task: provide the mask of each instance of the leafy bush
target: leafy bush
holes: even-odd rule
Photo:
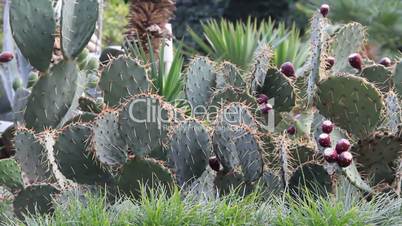
[[[121,0],[106,0],[105,5],[103,19],[103,25],[102,42],[104,46],[114,45],[122,43],[124,38],[123,33],[124,28],[128,22],[127,17],[129,10],[128,5]]]

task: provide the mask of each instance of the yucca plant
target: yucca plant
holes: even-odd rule
[[[277,28],[275,22],[270,19],[258,23],[256,19],[249,18],[245,23],[240,21],[234,22],[230,22],[224,19],[219,21],[215,20],[208,21],[202,24],[203,30],[203,36],[199,35],[189,27],[189,33],[200,48],[204,52],[212,58],[219,61],[227,60],[245,70],[249,67],[256,48],[261,43],[268,44],[275,50],[275,58],[274,62],[280,65],[287,60],[295,60],[298,67],[305,59],[307,53],[304,49],[303,44],[300,38],[300,32],[294,25],[291,30],[286,29],[284,22],[279,24]]]
[[[149,37],[145,47],[140,44],[142,43],[135,42],[131,42],[127,41],[126,51],[131,54],[136,58],[140,60],[145,64],[149,64],[151,69],[150,72],[150,78],[153,82],[154,88],[160,96],[163,96],[166,101],[171,102],[175,102],[180,96],[182,92],[183,88],[183,83],[182,72],[184,61],[183,55],[181,50],[181,46],[175,49],[174,54],[173,61],[170,68],[167,71],[164,64],[164,52],[165,42],[162,42],[162,44],[158,51],[153,50],[153,46],[150,39]],[[153,53],[157,52],[157,56]],[[147,50],[149,50],[149,56],[147,51]]]

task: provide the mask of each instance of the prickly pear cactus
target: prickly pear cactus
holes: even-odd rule
[[[161,149],[167,138],[170,127],[175,121],[174,107],[162,100],[159,96],[148,94],[140,94],[129,99],[123,106],[119,113],[119,129],[121,136],[135,156],[146,156],[157,149]]]
[[[38,132],[42,131],[46,128],[60,128],[64,123],[70,119],[72,113],[78,105],[78,99],[81,95],[83,91],[83,77],[74,62],[63,61],[51,68],[50,72],[40,77],[40,79],[32,90],[32,92],[28,99],[28,102],[24,117],[27,128],[31,128]]]
[[[195,120],[182,121],[177,127],[172,128],[172,134],[170,138],[170,158],[173,164],[177,182],[181,186],[201,176],[208,164],[208,159],[212,152],[212,148],[208,131],[204,126]]]
[[[193,111],[198,109],[202,106],[206,107],[212,95],[213,91],[216,87],[216,72],[213,64],[208,58],[202,57],[196,58],[190,63],[187,74],[186,89],[185,89],[187,97]],[[193,112],[197,115],[202,115],[207,112],[200,112],[200,114],[197,112]]]
[[[110,106],[116,106],[120,104],[124,101],[131,96],[139,94],[146,92],[151,88],[151,84],[148,77],[147,70],[144,66],[140,65],[139,62],[124,56],[118,58],[111,61],[106,67],[102,73],[101,80],[100,78],[99,86],[104,93],[104,99],[106,104]]]
[[[321,81],[318,85],[318,90],[316,96],[317,107],[322,115],[331,120],[337,125],[359,137],[365,137],[378,126],[382,118],[382,113],[385,108],[382,95],[376,87],[364,79],[351,75],[342,75],[338,76],[333,76]]]
[[[392,72],[381,65],[371,65],[364,68],[361,73],[360,76],[367,79],[370,82],[376,85],[376,87],[385,93],[388,92],[391,86],[391,81]]]
[[[49,67],[52,56],[55,39],[55,33],[56,23],[52,5],[50,0],[39,0],[35,1],[25,0],[12,0],[10,8],[10,22],[14,39],[22,53],[28,60],[31,65],[40,71],[46,71]]]
[[[259,129],[258,128],[257,122],[252,113],[247,105],[237,102],[233,102],[225,106],[224,105],[222,109],[218,114],[218,116],[214,124],[219,125],[219,124],[238,125],[246,125],[251,128],[255,129]]]
[[[240,73],[239,69],[236,68],[236,66],[228,62],[224,62],[220,64],[216,70],[217,71],[216,80],[216,88],[218,89],[222,89],[226,87],[226,86],[230,86],[242,89],[246,89],[246,84],[242,77],[241,73]]]
[[[62,41],[61,44],[64,56],[67,58],[72,59],[78,56],[80,53],[86,46],[90,40],[95,30],[98,18],[99,10],[98,0],[92,0],[80,1],[70,0],[68,1],[63,1],[62,5],[61,28]]]
[[[0,160],[0,183],[1,185],[6,187],[12,191],[18,190],[23,188],[24,185],[22,180],[21,173],[21,169],[15,160],[11,159],[4,159]]]

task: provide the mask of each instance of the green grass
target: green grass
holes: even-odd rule
[[[105,196],[99,196],[87,194],[85,204],[77,199],[72,199],[66,204],[57,206],[53,215],[41,216],[30,216],[27,220],[27,225],[137,225],[290,225],[326,225],[330,226],[345,225],[398,225],[402,224],[401,199],[395,199],[385,196],[379,196],[367,202],[349,185],[338,188],[337,193],[325,198],[316,198],[310,193],[305,193],[303,199],[299,197],[294,198],[289,195],[282,197],[273,197],[266,199],[255,193],[244,198],[234,195],[212,200],[189,195],[184,198],[177,188],[170,197],[161,189],[156,191],[142,192],[142,197],[138,200],[123,198],[114,205],[109,205]],[[6,225],[24,225],[21,221],[13,220]]]

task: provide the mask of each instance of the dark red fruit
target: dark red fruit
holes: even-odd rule
[[[212,169],[215,171],[219,172],[220,168],[220,164],[219,159],[215,156],[211,157],[209,159],[209,165],[211,168]]]
[[[265,104],[263,103],[267,104],[269,97],[264,94],[260,94],[257,99],[258,104]]]
[[[290,77],[295,77],[295,69],[292,63],[288,62],[285,62],[285,63],[281,65],[281,71],[285,76]]]
[[[363,69],[362,68],[363,61],[362,56],[358,53],[355,53],[351,54],[348,58],[348,60],[351,66],[359,70]]]
[[[342,152],[342,153],[338,155],[337,162],[340,167],[347,167],[352,163],[353,157],[351,153],[349,152]]]
[[[344,152],[347,152],[349,150],[350,146],[351,146],[349,141],[346,139],[342,139],[337,142],[335,150],[336,150],[338,154],[340,154]]]
[[[330,148],[326,148],[324,151],[324,158],[327,162],[332,163],[336,162],[338,158],[338,154],[337,153],[334,149]]]
[[[328,15],[329,11],[329,5],[325,4],[324,4],[323,5],[322,4],[320,8],[320,12],[324,18],[325,17]]]
[[[390,58],[386,57],[385,57],[381,59],[379,63],[380,64],[386,67],[387,67],[391,66],[392,62]]]
[[[266,114],[274,108],[271,106],[273,105],[264,103],[260,105],[260,109],[263,114]]]
[[[329,57],[327,58],[326,59],[326,70],[330,70],[334,65],[336,61],[334,57]]]
[[[321,126],[322,132],[329,134],[333,131],[334,126],[332,122],[328,120],[325,120],[322,124]]]
[[[287,133],[290,135],[294,135],[296,132],[296,127],[294,126],[290,126],[289,128],[288,126]]]
[[[0,55],[0,62],[2,63],[6,63],[11,61],[12,59],[13,61],[14,56],[12,52],[6,51],[4,53],[3,51]]]
[[[325,133],[324,133],[320,135],[319,138],[318,143],[319,141],[320,146],[324,147],[326,148],[331,146],[331,139],[329,135]]]

